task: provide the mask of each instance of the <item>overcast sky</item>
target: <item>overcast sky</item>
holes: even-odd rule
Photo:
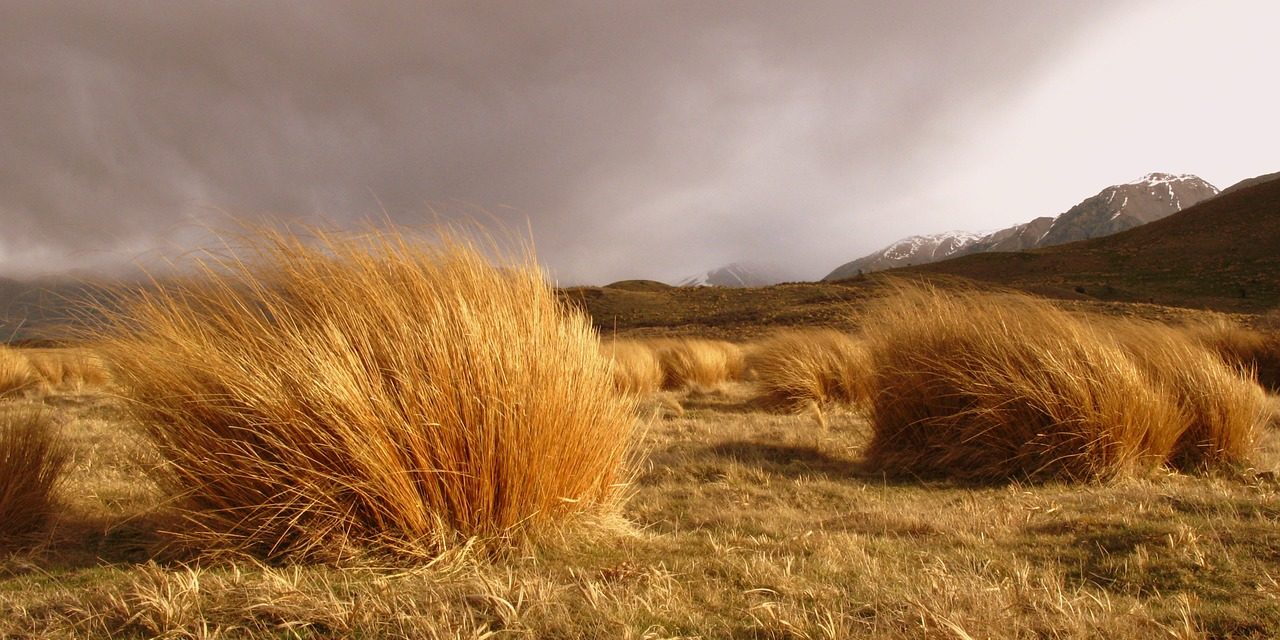
[[[440,215],[471,215],[533,233],[540,258],[562,283],[602,283],[624,278],[674,279],[738,260],[772,261],[808,280],[905,235],[954,229],[991,229],[1062,211],[1106,186],[1156,171],[1195,173],[1220,187],[1280,168],[1280,88],[1275,83],[1280,2],[940,0],[936,1],[536,2],[66,2],[0,2],[0,276],[101,269],[187,248],[229,218],[272,216],[340,224],[385,216],[412,225]]]

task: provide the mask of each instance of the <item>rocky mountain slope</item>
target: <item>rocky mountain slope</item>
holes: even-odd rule
[[[1132,182],[1108,187],[1057,217],[1042,217],[988,234],[968,234],[957,232],[913,237],[898,241],[886,248],[845,264],[832,271],[825,279],[836,280],[895,267],[927,264],[974,253],[1029,250],[1110,235],[1163,218],[1219,194],[1214,186],[1195,176],[1152,173]]]

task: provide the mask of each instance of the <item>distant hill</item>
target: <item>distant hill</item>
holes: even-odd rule
[[[1273,180],[1280,179],[1280,171],[1243,180],[1223,190],[1222,193],[1228,193],[1259,184]]]
[[[86,307],[75,302],[89,298],[104,299],[107,290],[103,286],[95,285],[69,278],[43,278],[27,281],[0,278],[0,342],[41,342],[66,338],[65,328],[83,323]]]
[[[634,279],[614,282],[604,286],[606,288],[630,291],[659,291],[671,288],[671,285],[653,280]]]
[[[904,266],[921,265],[975,253],[1029,250],[1109,235],[1163,218],[1219,194],[1214,186],[1195,176],[1152,173],[1132,182],[1108,187],[1056,217],[1042,217],[988,234],[978,234],[955,231],[907,238],[835,269],[823,280],[839,280],[860,274]]]
[[[1280,179],[1273,178],[1238,187],[1170,216],[1113,235],[1025,252],[973,254],[938,263],[900,269],[898,273],[943,274],[1012,286],[1059,297],[1085,297],[1104,300],[1153,302],[1158,304],[1209,308],[1226,311],[1258,312],[1280,306]]]

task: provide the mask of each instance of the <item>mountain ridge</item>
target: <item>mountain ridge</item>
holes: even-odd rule
[[[887,247],[837,267],[823,279],[831,281],[885,269],[926,264],[970,254],[997,251],[1023,251],[1109,235],[1163,218],[1219,194],[1217,188],[1195,175],[1153,172],[1127,183],[1109,186],[1055,217],[1044,216],[971,239],[967,232],[949,232],[912,236],[891,244]],[[912,247],[904,251],[904,242]]]

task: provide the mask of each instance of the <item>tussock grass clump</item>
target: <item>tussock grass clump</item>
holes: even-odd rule
[[[1280,330],[1257,330],[1244,327],[1225,319],[1221,318],[1189,326],[1186,330],[1194,339],[1220,355],[1228,364],[1248,370],[1262,386],[1274,392],[1280,392]]]
[[[1173,449],[1187,420],[1173,396],[1152,385],[1146,372],[1109,335],[1043,301],[1019,294],[950,290],[901,283],[864,318],[874,369],[870,409],[873,437],[866,454],[871,465],[889,472],[947,476],[966,480],[1025,479],[1094,480],[1162,463]]]
[[[21,394],[34,389],[40,385],[40,378],[27,357],[19,350],[0,345],[0,398]]]
[[[23,537],[37,533],[45,526],[54,508],[54,492],[63,478],[69,458],[69,452],[62,444],[49,414],[37,408],[23,407],[0,407],[0,548],[10,547],[20,542]]]
[[[760,391],[759,401],[770,407],[793,410],[809,407],[811,403],[854,405],[866,401],[870,364],[865,347],[854,337],[836,330],[819,329],[781,332],[755,345],[748,356],[747,364]]]
[[[495,268],[469,240],[447,230],[432,244],[387,231],[356,237],[315,232],[312,239],[266,230],[227,257],[202,259],[194,277],[130,293],[100,346],[143,431],[165,461],[157,479],[184,502],[194,542],[234,546],[265,555],[328,558],[354,546],[432,556],[465,539],[530,539],[586,514],[608,516],[616,505],[634,420],[632,403],[613,391],[610,365],[588,320],[559,302],[530,255]]]
[[[59,349],[55,350],[36,350],[27,355],[33,369],[46,387],[53,389],[82,389],[86,387],[101,387],[109,382],[108,370],[99,357],[82,349]]]
[[[1198,342],[1194,333],[1149,322],[1124,321],[1115,323],[1113,331],[1132,358],[1142,366],[1155,385],[1173,395],[1183,411],[1186,422],[1167,460],[1171,466],[1184,470],[1195,470],[1224,465],[1246,463],[1253,452],[1258,431],[1266,421],[1268,412],[1265,393],[1241,368],[1227,364],[1223,359]]]
[[[741,347],[733,343],[716,340],[682,338],[653,341],[653,346],[663,370],[662,389],[678,389],[687,387],[713,388],[733,380],[741,379],[745,370],[745,357]]]
[[[612,371],[615,389],[625,393],[638,394],[650,394],[660,390],[663,380],[663,372],[661,364],[655,351],[647,343],[633,340],[613,340],[602,343],[602,353],[612,361]]]

